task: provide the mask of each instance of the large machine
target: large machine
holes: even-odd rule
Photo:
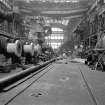
[[[45,40],[44,39],[45,35],[48,35],[50,30],[51,33],[51,28],[45,25],[44,22],[43,18],[41,17],[32,18],[28,19],[25,20],[20,14],[17,7],[12,7],[11,3],[9,1],[5,3],[2,1],[0,1],[0,6],[1,4],[3,8],[0,11],[0,71],[10,72],[8,71],[10,71],[12,67],[20,67],[24,68],[23,64],[24,65],[29,64],[36,64],[40,62],[40,60],[46,61],[44,58],[40,59],[42,55],[43,57],[42,50],[44,49],[43,44]],[[46,53],[51,56],[50,52]],[[8,6],[6,5],[8,2]],[[27,23],[30,22],[30,24]],[[51,49],[50,51],[52,51]],[[48,58],[47,60],[49,60]],[[28,20],[30,21],[27,21]],[[16,66],[13,66],[14,65]]]
[[[77,46],[77,51],[82,54],[83,57],[87,58],[86,62],[84,62],[90,66],[95,69],[99,69],[104,71],[105,69],[105,8],[105,4],[104,0],[98,0],[100,1],[96,1],[87,13],[85,17],[82,19],[74,32],[75,36],[75,44],[79,46]],[[82,48],[83,49],[79,50],[81,47],[80,47],[82,44]]]

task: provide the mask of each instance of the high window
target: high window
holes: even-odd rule
[[[57,49],[58,48],[62,45],[64,37],[64,33],[63,29],[59,28],[52,28],[52,34],[49,36],[45,37],[46,41],[46,43],[52,47],[53,49]]]
[[[33,1],[37,1],[46,2],[50,2],[59,3],[63,3],[67,2],[67,3],[71,2],[75,3],[79,1],[77,0],[25,0],[28,2]]]

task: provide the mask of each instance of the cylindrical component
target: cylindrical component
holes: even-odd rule
[[[41,53],[41,48],[39,44],[35,45],[34,46],[34,51],[40,53]]]
[[[39,66],[34,66],[25,70],[25,71],[21,71],[21,72],[16,73],[10,76],[7,76],[7,77],[0,79],[0,90],[2,91],[3,89],[20,80],[21,79],[31,74],[31,73],[34,73],[35,71],[38,71],[38,72],[36,72],[36,75],[37,73],[43,70],[41,68],[45,67],[46,66],[51,63],[54,62],[56,59],[53,59],[42,64],[42,65],[39,65]],[[41,70],[39,70],[40,68]],[[39,70],[39,71],[38,70]]]
[[[29,53],[32,57],[34,54],[34,44],[32,42],[31,44],[25,45],[23,47],[24,53]]]
[[[15,43],[8,43],[7,46],[7,51],[8,53],[12,53],[16,55],[18,57],[20,57],[22,52],[22,46],[20,41],[18,40],[16,40]]]

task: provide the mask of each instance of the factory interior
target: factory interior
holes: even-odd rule
[[[105,58],[105,0],[0,0],[0,105],[105,105]]]

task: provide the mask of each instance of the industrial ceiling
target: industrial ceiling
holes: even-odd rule
[[[96,0],[13,0],[13,3],[19,7],[21,12],[25,14],[34,15],[42,15],[54,17],[58,16],[62,17],[62,16],[66,17],[64,16],[69,16],[83,13],[87,11],[93,3]]]
[[[68,25],[69,24],[70,26],[70,21],[72,25],[73,24],[74,24],[75,20],[75,19],[79,18],[78,20],[82,18],[89,9],[95,1],[96,0],[12,0],[14,5],[19,7],[21,14],[21,15],[26,16],[43,16],[47,23],[56,23],[66,25],[64,24]],[[74,20],[72,24],[72,21],[69,20]],[[58,22],[62,21],[61,22],[61,23]],[[75,22],[79,23],[77,21]]]

